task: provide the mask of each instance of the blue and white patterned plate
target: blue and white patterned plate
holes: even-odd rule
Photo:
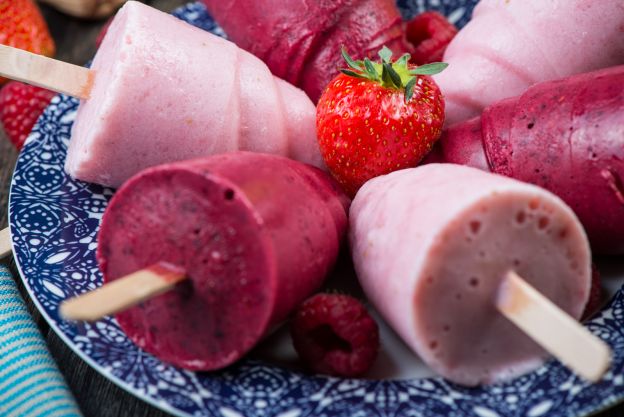
[[[66,323],[58,317],[58,304],[66,298],[96,288],[102,280],[94,255],[99,222],[113,191],[99,186],[74,181],[64,173],[63,164],[78,101],[65,96],[56,96],[39,120],[19,158],[13,178],[10,200],[10,223],[15,254],[21,276],[31,296],[52,327],[73,350],[97,370],[124,389],[160,408],[180,416],[273,416],[288,417],[311,416],[463,416],[474,415],[482,417],[511,416],[578,416],[595,412],[624,398],[624,296],[620,290],[611,302],[588,326],[614,348],[614,367],[599,384],[589,385],[579,380],[557,362],[551,361],[537,371],[504,384],[471,389],[453,385],[440,378],[411,376],[391,379],[365,380],[339,379],[308,375],[261,360],[248,359],[220,373],[191,373],[172,367],[139,350],[122,332],[115,321],[109,318],[93,324]],[[440,10],[460,26],[467,21],[475,0],[399,0],[399,7],[406,18],[428,8]],[[199,3],[193,3],[177,11],[177,16],[207,30],[223,34]],[[404,368],[404,362],[398,361],[399,369]]]

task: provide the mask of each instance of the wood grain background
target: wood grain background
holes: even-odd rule
[[[74,394],[85,417],[163,417],[169,415],[140,400],[115,385],[95,371],[70,350],[60,338],[53,332],[34,306],[24,289],[21,280],[17,279],[18,284],[32,314],[47,342],[51,352]],[[41,7],[57,46],[57,58],[80,65],[83,64],[95,54],[95,40],[105,21],[93,21],[74,19],[60,13],[46,6]],[[12,173],[17,157],[17,153],[0,128],[0,229],[7,227],[9,185]],[[186,0],[146,0],[142,1],[164,11],[170,11],[188,1]],[[597,415],[600,417],[609,417],[624,416],[624,404]],[[16,278],[17,274],[14,260],[3,260],[11,269]]]

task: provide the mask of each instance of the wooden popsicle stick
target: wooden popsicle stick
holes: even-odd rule
[[[500,287],[496,303],[497,309],[535,341],[578,375],[592,382],[598,381],[608,369],[611,363],[612,353],[610,347],[604,342],[563,311],[524,280],[516,273],[511,271],[506,276]]]
[[[16,80],[82,99],[89,98],[94,79],[94,71],[80,66],[74,65],[5,45],[0,45],[0,75],[11,79]]]
[[[165,262],[160,262],[107,284],[95,290],[63,302],[60,307],[60,314],[64,319],[73,320],[94,321],[136,305],[146,300],[170,290],[178,283],[186,279],[186,274],[183,269]]]
[[[11,237],[9,228],[7,228],[0,230],[0,259],[4,258],[4,257],[9,255],[12,251]]]

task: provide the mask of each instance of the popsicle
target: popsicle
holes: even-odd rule
[[[385,44],[398,56],[413,49],[405,38],[400,15],[394,0],[344,0],[324,1],[276,0],[203,0],[211,14],[225,31],[230,39],[242,48],[256,55],[266,63],[274,74],[302,88],[315,103],[342,65],[340,51],[341,45],[354,54],[356,59],[373,56]]]
[[[481,0],[474,9],[472,19],[457,35],[449,45],[444,56],[444,62],[449,63],[449,68],[434,78],[446,96],[446,126],[475,117],[487,106],[500,100],[520,94],[532,84],[607,67],[624,64],[624,3],[620,0],[510,0]]]
[[[624,141],[624,65],[534,85],[519,97],[504,100],[485,109],[481,117],[451,127],[443,135],[429,160],[469,165],[544,187],[559,196],[573,209],[587,231],[594,252],[607,253],[624,253]]]
[[[545,361],[545,351],[506,317],[510,313],[518,313],[525,318],[526,298],[536,294],[534,289],[524,296],[510,296],[505,287],[517,284],[518,276],[570,316],[578,320],[588,299],[591,278],[590,249],[583,229],[571,210],[556,196],[538,187],[472,168],[451,164],[428,164],[421,167],[399,171],[368,181],[357,194],[350,208],[350,239],[355,269],[366,295],[386,320],[402,338],[435,372],[456,383],[470,385],[502,381],[533,369]],[[539,313],[533,323],[554,342],[574,349],[575,343],[562,333],[562,328],[548,325]],[[595,361],[594,353],[582,358],[581,363]]]
[[[227,41],[136,1],[129,1],[120,10],[111,25],[96,55],[90,70],[43,58],[5,47],[0,50],[0,73],[82,98],[72,131],[65,168],[71,176],[81,180],[117,187],[134,174],[145,168],[163,163],[237,150],[271,153],[286,156],[321,167],[323,162],[318,149],[315,128],[315,107],[304,92],[273,76],[263,62]]]
[[[289,312],[320,286],[336,259],[341,241],[346,231],[348,200],[328,174],[314,167],[274,155],[239,152],[152,167],[136,175],[117,191],[107,208],[99,231],[97,257],[107,287],[127,275],[154,265],[164,281],[172,283],[173,289],[117,314],[116,318],[124,331],[137,345],[166,362],[192,370],[215,370],[229,365],[247,353],[271,328],[284,319]],[[65,304],[60,311],[66,316],[70,315]],[[150,286],[149,276],[141,285]]]

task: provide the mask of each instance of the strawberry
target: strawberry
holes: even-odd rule
[[[438,73],[448,65],[443,63],[434,63],[418,67],[407,65],[411,55],[405,54],[395,62],[391,61],[392,52],[386,46],[379,52],[382,62],[372,62],[367,58],[362,61],[353,61],[343,47],[343,56],[350,68],[341,70],[341,74],[334,78],[321,96],[317,108],[316,121],[320,150],[330,171],[346,192],[353,196],[368,179],[397,170],[415,166],[431,149],[435,141],[439,138],[444,120],[444,103],[439,88],[428,75]]]
[[[46,24],[39,10],[32,0],[0,0],[0,44],[2,44],[29,51],[40,55],[53,56],[55,52],[55,46],[49,32]],[[6,82],[6,79],[0,77],[0,84]]]
[[[317,294],[304,302],[298,310],[291,324],[291,333],[296,351],[309,368],[316,372],[345,377],[352,377],[360,375],[368,370],[374,361],[379,351],[379,332],[377,324],[362,304],[356,299],[350,296],[338,294]]]
[[[409,42],[413,44],[415,48],[412,58],[412,62],[419,65],[442,60],[445,51],[448,45],[458,32],[457,28],[452,24],[442,15],[436,12],[431,11],[420,14],[406,24],[406,36]]]
[[[9,139],[19,151],[22,147],[24,142],[31,131],[35,123],[45,108],[50,102],[55,93],[48,90],[14,81],[10,81],[0,91],[0,121],[3,125]]]

